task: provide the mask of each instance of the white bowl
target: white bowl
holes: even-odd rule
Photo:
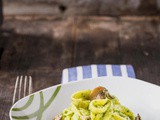
[[[122,105],[126,106],[127,107],[133,111],[135,115],[138,113],[140,114],[143,120],[160,120],[160,87],[137,79],[128,78],[120,77],[98,77],[100,78],[87,79],[75,82],[73,82],[66,84],[57,85],[43,90],[35,93],[24,98],[20,100],[16,103],[13,106],[10,111],[10,119],[13,120],[28,120],[26,119],[33,120],[53,120],[54,116],[62,112],[63,109],[69,106],[71,102],[70,98],[73,93],[79,90],[92,89],[98,86],[103,86],[107,88],[111,94],[112,94],[118,97]]]

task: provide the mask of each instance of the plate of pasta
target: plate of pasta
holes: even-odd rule
[[[160,109],[160,87],[156,85],[145,82],[137,79],[118,77],[100,77],[98,78],[87,79],[79,81],[72,82],[65,84],[61,84],[51,87],[45,89],[32,94],[20,100],[14,104],[10,110],[10,119],[13,120],[160,120],[160,115],[159,117]]]

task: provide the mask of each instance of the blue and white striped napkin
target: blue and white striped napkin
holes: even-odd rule
[[[81,66],[69,68],[64,69],[62,75],[62,83],[68,83],[66,82],[76,81],[89,78],[93,78],[105,76],[117,76],[128,77],[135,78],[135,73],[133,67],[130,65],[106,65],[103,64],[99,65],[93,65]]]

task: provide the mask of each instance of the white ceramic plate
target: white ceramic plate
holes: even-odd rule
[[[90,89],[92,89],[98,86],[103,86],[107,88],[111,94],[116,95],[119,99],[122,105],[123,105],[131,109],[134,113],[135,114],[139,113],[143,119],[144,120],[160,120],[160,87],[152,84],[135,79],[118,77],[103,77],[99,78],[96,78],[83,80],[66,84],[54,86],[35,93],[31,95],[26,97],[19,101],[14,105],[13,106],[10,111],[10,119],[13,120],[28,120],[26,119],[35,120],[53,120],[53,117],[58,114],[62,112],[63,109],[69,106],[71,101],[70,98],[71,94],[79,90]]]

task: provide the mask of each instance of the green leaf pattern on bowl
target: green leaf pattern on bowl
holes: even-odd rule
[[[32,113],[28,115],[22,116],[12,116],[13,119],[18,120],[25,120],[33,118],[35,118],[35,116],[37,120],[41,120],[42,118],[43,112],[49,107],[56,97],[59,92],[61,88],[61,86],[57,86],[56,90],[54,92],[50,98],[47,102],[48,103],[44,104],[44,96],[42,90],[40,93],[39,91],[40,99],[40,106],[38,110],[33,113]],[[13,108],[12,111],[16,112],[25,110],[26,109],[31,105],[32,105],[32,103],[34,99],[34,95],[35,94],[31,95],[25,105],[21,107],[17,108]]]

